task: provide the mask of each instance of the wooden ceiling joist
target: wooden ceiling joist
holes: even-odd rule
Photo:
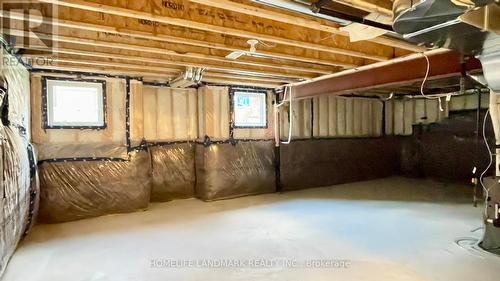
[[[133,18],[141,20],[147,20],[160,23],[211,32],[215,32],[232,36],[260,40],[273,43],[291,46],[323,52],[367,59],[377,61],[385,61],[389,59],[388,57],[330,46],[302,41],[289,39],[275,36],[216,25],[210,24],[179,18],[165,16],[129,9],[101,4],[87,1],[77,0],[39,0],[40,2],[49,3],[62,6],[90,11],[113,15],[123,17]]]
[[[141,71],[125,68],[121,69],[106,67],[97,67],[94,65],[85,65],[85,63],[80,63],[75,65],[70,63],[66,63],[55,66],[41,66],[36,69],[41,70],[47,70],[47,74],[51,70],[58,70],[72,72],[81,72],[96,73],[116,75],[122,75],[134,77],[141,77],[146,81],[150,80],[157,82],[162,82],[166,83],[170,79],[176,77],[171,73],[152,72],[148,68]],[[270,88],[275,88],[282,84],[282,82],[269,78],[257,78],[259,79],[245,77],[214,73],[205,73],[202,81],[210,83],[229,84],[249,85]],[[224,83],[228,81],[232,83]]]
[[[155,72],[176,75],[183,71],[183,68],[171,68],[149,65],[140,65],[121,62],[112,62],[95,60],[88,58],[66,57],[60,57],[55,59],[55,67],[61,63],[64,64],[79,64],[88,66],[112,68],[124,68],[128,70],[135,70],[145,72]],[[262,75],[257,73],[246,72],[242,73],[235,73],[231,74],[225,73],[218,73],[218,77],[227,77],[244,79],[246,78],[256,80],[264,80],[271,79],[277,83],[289,83],[295,81],[289,77]],[[32,58],[36,58],[40,55],[32,54],[26,54],[25,57]],[[42,66],[35,65],[34,68],[46,67],[50,67],[50,65]],[[204,75],[212,75],[214,71],[204,73]]]
[[[384,5],[377,4],[377,1],[354,0],[333,0],[333,1],[346,5],[360,9],[369,12],[377,13],[387,17],[392,17],[393,14],[390,8],[391,4],[392,6],[392,1],[388,0],[384,1]]]
[[[64,48],[57,48],[52,51],[59,54],[73,55],[106,59],[121,60],[134,61],[140,63],[147,63],[181,67],[181,68],[187,66],[205,68],[208,70],[232,73],[245,73],[264,76],[264,75],[286,77],[301,79],[314,78],[310,75],[302,75],[279,72],[259,70],[218,66],[205,64],[196,64],[185,62],[178,62],[156,58],[149,58],[137,56],[132,56],[103,52],[93,52]],[[40,46],[34,46],[29,49],[42,51],[45,49]]]
[[[276,87],[280,85],[265,83],[258,81],[253,82],[251,81],[242,81],[238,79],[222,79],[207,78],[203,79],[203,83],[204,82],[212,84],[223,85],[230,85],[243,86],[260,87],[272,89],[276,88]]]
[[[189,54],[179,54],[175,52],[166,50],[159,48],[148,47],[137,45],[108,42],[103,42],[95,40],[72,37],[64,36],[50,35],[40,33],[36,35],[32,34],[29,35],[39,39],[51,39],[60,42],[97,47],[107,48],[117,50],[124,50],[137,52],[136,56],[128,56],[100,51],[91,53],[72,48],[56,48],[51,51],[58,53],[62,53],[88,55],[120,59],[126,59],[144,61],[151,61],[169,65],[202,67],[215,70],[228,71],[257,71],[264,74],[281,74],[296,78],[311,78],[315,76],[307,74],[301,75],[288,74],[288,71],[314,73],[321,73],[323,74],[332,73],[331,71],[313,70],[306,68],[291,66],[272,65],[263,63],[258,63],[242,64],[254,66],[258,68],[242,68],[208,64],[204,61],[212,60],[230,64],[238,65],[238,61],[223,59],[218,60],[217,57],[193,55]],[[191,63],[183,61],[169,60],[163,60],[160,58],[151,59],[140,54],[145,53],[160,55],[178,56],[192,58],[203,59],[203,63]],[[10,29],[9,34],[17,36],[23,36],[23,31]],[[43,47],[33,46],[18,46],[21,47],[26,47],[29,49],[38,50],[43,49]],[[287,71],[285,72],[279,72],[267,70],[264,68],[273,68]]]
[[[208,55],[187,53],[181,54],[160,48],[148,47],[140,45],[107,42],[81,38],[44,34],[40,33],[36,34],[30,33],[32,37],[40,39],[48,39],[60,42],[81,45],[119,50],[133,51],[138,53],[133,59],[142,59],[146,60],[151,59],[140,54],[147,54],[164,55],[203,60],[203,63],[197,63],[195,64],[183,61],[168,60],[169,64],[174,65],[180,65],[202,67],[217,69],[223,68],[227,70],[235,68],[231,67],[227,67],[216,65],[210,65],[204,61],[213,61],[240,66],[245,66],[258,67],[259,70],[263,71],[267,68],[290,71],[309,73],[328,74],[332,73],[332,71],[328,71],[303,67],[291,66],[275,64],[252,62],[237,60],[230,60],[223,58]],[[24,31],[9,29],[9,34],[20,37],[24,35]],[[67,52],[71,50],[67,48],[65,49],[54,49],[55,52]],[[35,46],[31,46],[32,49],[40,49]],[[108,53],[109,57],[113,56],[115,54]],[[307,75],[304,78],[313,77]],[[73,49],[73,51],[78,51],[78,49]],[[159,61],[162,59],[154,59]],[[95,53],[101,53],[101,51]]]
[[[252,16],[259,17],[281,22],[331,33],[344,36],[349,36],[348,33],[340,30],[335,26],[324,24],[318,21],[306,18],[295,16],[273,11],[255,6],[247,5],[227,0],[189,0],[192,2],[218,8],[233,11]],[[383,36],[367,40],[372,42],[384,45],[403,49],[411,51],[418,52],[425,50],[424,48],[399,40]],[[373,8],[371,3],[365,4],[371,8]]]
[[[145,32],[140,32],[131,30],[121,29],[115,27],[98,24],[93,24],[82,22],[63,20],[60,19],[52,23],[56,26],[71,29],[97,32],[105,34],[112,34],[148,40],[192,46],[214,49],[223,50],[230,52],[237,51],[248,51],[243,49],[229,45],[220,43],[197,40],[161,34],[152,34]],[[323,59],[307,56],[300,56],[262,50],[258,50],[254,55],[269,58],[312,64],[315,64],[319,66],[330,66],[346,68],[354,68],[360,65]],[[21,13],[11,12],[7,15],[12,20],[22,21],[26,19]],[[32,15],[29,19],[35,22],[38,22],[42,19]],[[6,16],[0,12],[0,17]]]

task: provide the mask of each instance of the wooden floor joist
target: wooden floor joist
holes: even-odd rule
[[[378,61],[385,61],[389,59],[388,57],[330,46],[302,41],[295,40],[259,33],[252,32],[238,29],[209,24],[178,18],[157,15],[145,12],[129,9],[80,0],[38,0],[41,2],[54,4],[73,8],[113,15],[151,21],[165,24],[178,26],[200,30],[208,32],[215,32],[243,38],[262,40],[262,41],[319,51],[329,53],[355,57]]]
[[[384,16],[392,18],[393,12],[392,14],[392,10],[387,6],[390,6],[392,1],[386,1],[387,5],[384,7],[375,3],[369,2],[371,1],[357,0],[334,0],[332,1],[338,2],[342,4],[361,9],[368,12],[372,12],[380,14]]]
[[[58,53],[75,54],[108,58],[123,59],[166,64],[166,65],[187,66],[203,67],[215,70],[228,71],[253,71],[265,74],[280,75],[289,76],[295,78],[311,78],[315,76],[310,74],[297,75],[296,72],[319,73],[327,74],[328,73],[333,73],[305,68],[282,66],[277,66],[257,63],[251,64],[255,68],[245,68],[211,64],[204,62],[211,59],[217,61],[237,65],[239,61],[235,61],[224,59],[219,59],[205,58],[203,63],[192,63],[183,61],[167,60],[142,56],[141,53],[146,53],[158,55],[179,56],[193,58],[202,58],[198,55],[180,54],[175,52],[157,48],[128,44],[105,42],[94,40],[80,38],[52,35],[39,33],[38,35],[30,34],[40,39],[51,39],[60,42],[119,50],[124,50],[137,52],[137,56],[126,56],[102,51],[96,52],[91,52],[80,50],[73,48],[56,48],[51,51]],[[9,30],[11,35],[20,36],[24,35],[22,30]],[[27,48],[35,50],[43,50],[44,48],[40,46],[32,45]],[[268,70],[270,68],[284,70],[287,72]]]
[[[133,77],[141,77],[146,81],[152,81],[166,83],[170,79],[176,77],[174,74],[170,73],[151,72],[150,70],[145,71],[129,70],[126,69],[122,70],[114,68],[104,67],[97,67],[90,64],[87,66],[84,64],[80,64],[74,65],[70,63],[54,66],[39,66],[37,70],[47,70],[46,73],[50,73],[50,70],[58,70],[72,72],[80,72],[95,73],[117,75],[123,75]],[[278,87],[284,83],[270,78],[257,78],[259,79],[237,76],[215,73],[205,73],[202,81],[210,83],[247,85],[260,87],[273,88]],[[240,83],[236,82],[240,80]]]
[[[180,73],[185,69],[181,68],[171,68],[148,65],[141,65],[119,62],[110,62],[98,60],[86,59],[71,57],[62,57],[55,59],[53,66],[56,67],[59,63],[68,64],[79,64],[89,66],[113,68],[120,68],[130,70],[135,70],[143,72],[153,72],[170,74],[174,75]],[[277,75],[274,76],[270,75],[263,75],[259,73],[245,72],[236,72],[234,73],[219,73],[219,77],[228,77],[235,78],[239,77],[242,79],[247,78],[257,80],[262,79],[273,79],[273,81],[287,83],[296,80],[291,78]],[[36,58],[40,55],[32,54],[26,54],[25,57],[30,58]],[[34,68],[45,67],[50,67],[48,66],[41,66],[35,65]],[[210,71],[206,73],[214,73]]]
[[[229,69],[231,68],[207,63],[204,61],[214,61],[237,66],[236,68],[244,66],[258,67],[259,70],[264,72],[268,69],[274,69],[298,72],[322,74],[329,74],[335,71],[328,71],[303,67],[292,66],[253,62],[238,60],[231,60],[214,56],[199,54],[186,53],[182,54],[160,48],[148,47],[140,45],[128,44],[100,41],[95,40],[64,36],[52,35],[39,33],[37,34],[30,33],[31,36],[40,39],[49,39],[59,42],[96,47],[118,50],[124,50],[137,52],[137,55],[132,58],[137,59],[142,59],[147,60],[152,58],[143,56],[140,54],[145,54],[164,55],[202,60],[204,62],[195,64],[187,62],[172,60],[167,61],[172,65],[201,66],[209,68],[222,68]],[[11,35],[22,37],[24,33],[22,30],[12,30],[8,30]],[[67,52],[71,50],[68,48],[57,48],[52,51],[59,52]],[[103,53],[109,56],[111,59],[115,54],[98,51],[96,54]],[[32,49],[40,49],[43,47],[31,46]],[[73,47],[72,51],[77,51],[79,50]],[[24,46],[19,46],[20,48]],[[309,77],[313,76],[305,76]]]
[[[54,26],[78,30],[98,32],[106,34],[113,34],[135,38],[170,43],[222,50],[230,52],[237,51],[247,51],[247,50],[229,45],[213,42],[197,40],[192,39],[161,34],[152,34],[145,32],[141,32],[123,29],[119,29],[115,27],[99,24],[93,24],[82,22],[63,20],[60,19],[53,22]],[[316,58],[307,56],[300,56],[268,51],[258,50],[254,55],[270,58],[318,65],[340,67],[349,69],[359,66],[359,65],[342,62]],[[15,12],[11,12],[7,15],[10,19],[21,21],[26,19],[22,14]],[[29,19],[35,22],[40,22],[41,18],[32,15]],[[0,17],[6,16],[0,12]]]
[[[130,56],[104,52],[93,52],[71,49],[59,48],[52,51],[59,54],[73,55],[106,59],[133,61],[140,63],[147,63],[177,67],[183,67],[187,66],[205,68],[209,70],[233,73],[249,73],[261,75],[265,75],[287,77],[301,79],[313,78],[315,76],[309,75],[302,75],[279,72],[259,70],[220,66],[205,64],[196,64],[185,62],[178,62],[156,58],[150,58],[135,56]],[[34,46],[30,49],[43,51],[43,48]]]
[[[340,30],[335,26],[324,24],[318,21],[297,16],[288,15],[283,13],[273,11],[255,6],[247,5],[227,0],[189,0],[192,2],[218,8],[233,11],[240,13],[286,23],[331,33],[344,36],[349,36],[348,33]],[[420,52],[426,50],[423,48],[400,40],[382,36],[367,40],[376,43],[384,45],[403,49],[416,52]]]

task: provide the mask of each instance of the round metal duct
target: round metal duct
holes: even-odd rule
[[[434,26],[457,18],[469,9],[467,6],[457,5],[450,0],[395,0],[393,6],[394,17],[393,28],[395,31],[401,34],[406,34]]]

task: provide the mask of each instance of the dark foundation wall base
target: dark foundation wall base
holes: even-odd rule
[[[486,112],[482,110],[480,118],[481,124],[479,127],[480,137],[476,138],[477,122],[476,111],[463,111],[461,112],[451,112],[449,118],[435,124],[414,126],[414,132],[413,136],[405,137],[401,137],[401,174],[405,176],[416,177],[427,177],[446,182],[470,184],[473,176],[472,170],[476,165],[478,174],[482,173],[488,164],[489,160],[488,152],[482,136],[482,123]],[[486,124],[486,135],[492,148],[494,145],[494,133],[489,118]],[[492,169],[487,175],[494,173]]]
[[[283,190],[292,190],[345,183],[387,177],[398,173],[399,167],[399,142],[398,138],[387,138],[332,139],[324,140],[306,140],[293,142],[289,145],[282,145],[280,153],[280,170],[281,182]]]

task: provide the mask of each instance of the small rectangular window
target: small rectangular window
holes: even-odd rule
[[[47,79],[45,85],[46,89],[45,128],[105,128],[105,81],[95,80],[84,81],[74,80],[57,80]]]
[[[267,128],[267,117],[266,96],[266,92],[256,92],[235,91],[233,94],[234,122],[235,128]]]

